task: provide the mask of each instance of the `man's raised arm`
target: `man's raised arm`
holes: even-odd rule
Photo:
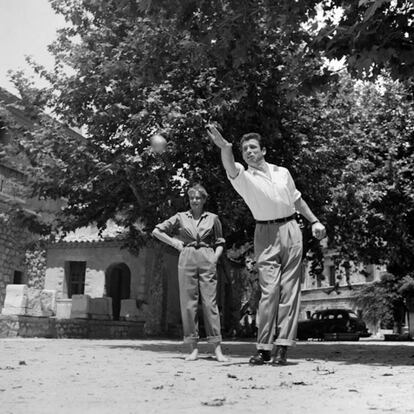
[[[227,141],[224,138],[214,125],[209,125],[207,128],[207,132],[209,136],[215,145],[220,148],[221,152],[221,157],[223,165],[227,173],[231,178],[235,178],[238,174],[238,170],[236,166],[232,149],[232,144]]]

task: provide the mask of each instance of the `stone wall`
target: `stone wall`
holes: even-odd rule
[[[144,337],[144,322],[105,321],[101,320],[91,320],[70,319],[66,320],[56,320],[56,338],[77,338],[100,339],[138,339]]]
[[[7,283],[12,285],[15,271],[22,271],[23,278],[22,282],[25,283],[27,278],[27,273],[25,253],[27,244],[32,240],[33,236],[25,229],[13,220],[11,213],[11,208],[7,203],[0,201],[0,309],[4,302]]]
[[[36,337],[55,338],[56,336],[55,320],[50,318],[25,316],[9,315],[0,315],[0,338],[11,337]]]
[[[139,339],[144,337],[144,322],[127,322],[78,319],[59,320],[52,318],[8,315],[0,315],[0,338],[11,337],[33,337],[56,338],[76,338],[99,339]]]
[[[45,254],[43,250],[35,246],[38,239],[36,235],[30,233],[23,223],[16,219],[16,213],[20,208],[28,208],[27,199],[29,195],[29,188],[26,183],[26,178],[24,174],[6,165],[0,164],[0,311],[4,301],[6,285],[14,283],[14,278],[15,272],[21,272],[21,278],[20,282],[39,289],[43,289],[45,269]]]
[[[46,250],[38,243],[31,245],[31,247],[25,251],[25,257],[24,261],[26,270],[26,283],[29,288],[33,288],[41,290],[44,289],[45,282],[46,266]]]
[[[2,164],[0,164],[0,193],[8,196],[13,198],[24,199],[28,196],[29,193],[28,188],[25,184],[25,175],[15,169]]]
[[[19,320],[18,316],[12,315],[0,315],[0,338],[13,337],[17,337],[19,333]]]

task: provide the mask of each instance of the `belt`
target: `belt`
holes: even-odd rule
[[[288,222],[295,219],[296,215],[296,213],[288,217],[275,219],[271,220],[263,220],[265,221],[259,220],[255,220],[256,224],[268,224],[279,223],[283,223]]]
[[[208,244],[200,241],[201,242],[193,241],[195,242],[191,242],[185,245],[184,247],[195,247],[193,248],[198,249],[202,247],[208,247],[206,248],[213,247]]]

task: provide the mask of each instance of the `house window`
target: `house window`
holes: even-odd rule
[[[329,265],[329,285],[331,286],[335,286],[336,280],[336,276],[335,271],[336,273],[335,265],[331,265],[330,267]]]
[[[21,271],[14,271],[13,280],[13,284],[23,284],[23,275]]]
[[[85,279],[86,267],[86,262],[76,261],[69,261],[67,268],[67,274],[66,281],[68,298],[72,298],[72,295],[79,294],[84,294]]]

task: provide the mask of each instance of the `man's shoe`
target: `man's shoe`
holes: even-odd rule
[[[259,350],[257,354],[257,355],[251,357],[249,361],[249,364],[254,365],[263,365],[266,363],[270,362],[271,358],[271,352],[269,351],[263,350]]]
[[[287,363],[287,346],[277,346],[276,349],[275,355],[272,364],[275,365],[286,365]]]

